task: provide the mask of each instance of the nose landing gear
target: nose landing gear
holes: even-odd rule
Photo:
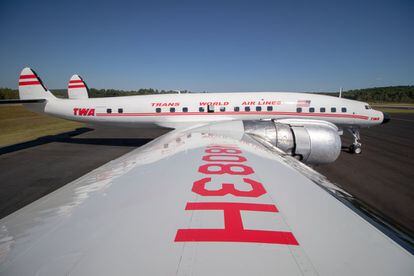
[[[355,129],[351,128],[347,130],[350,132],[354,139],[353,143],[349,148],[351,153],[357,154],[361,154],[362,152],[362,145],[360,141],[360,134],[358,129]]]

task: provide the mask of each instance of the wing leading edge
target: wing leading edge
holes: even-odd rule
[[[283,157],[267,149],[241,131],[236,121],[228,124],[172,132],[122,157],[103,166],[5,218],[0,221],[0,273],[7,275],[99,274],[103,275],[120,274],[168,275],[172,274],[217,275],[225,274],[258,275],[276,274],[291,275],[315,274],[328,275],[371,274],[394,275],[411,275],[414,270],[413,256],[335,198],[295,169]]]

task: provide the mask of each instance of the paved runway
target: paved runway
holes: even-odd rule
[[[158,130],[148,131],[127,129],[119,130],[102,129],[94,130],[84,128],[68,133],[46,137],[33,141],[0,149],[0,216],[1,218],[79,177],[107,162],[124,154],[131,150],[144,144],[163,132]],[[362,131],[363,155],[350,154],[344,151],[335,163],[314,168],[350,193],[370,206],[380,214],[409,231],[414,233],[414,115],[394,115],[391,123],[378,127]],[[345,136],[344,143],[351,142]]]
[[[361,137],[363,145],[363,153],[359,155],[348,154],[343,152],[335,163],[314,168],[330,180],[354,196],[367,204],[389,220],[397,224],[414,234],[414,114],[394,114],[390,123],[361,131]],[[351,143],[350,134],[343,138],[343,144]]]

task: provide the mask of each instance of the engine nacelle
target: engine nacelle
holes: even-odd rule
[[[298,122],[290,124],[271,121],[243,121],[245,132],[259,137],[270,143],[274,146],[308,164],[324,164],[334,162],[339,156],[341,149],[341,140],[338,132],[338,128],[332,123],[320,121],[313,121],[298,123]]]

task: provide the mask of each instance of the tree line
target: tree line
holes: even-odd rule
[[[342,93],[342,97],[359,101],[380,103],[391,102],[414,103],[414,85],[408,86],[399,86],[379,87],[360,89],[346,91]],[[149,88],[134,90],[128,90],[128,91],[112,89],[99,89],[91,88],[89,91],[89,97],[93,98],[104,97],[111,97],[122,96],[139,95],[168,94],[177,93],[177,91],[169,90],[161,90]],[[18,99],[18,92],[16,89],[4,88],[0,88],[0,99]],[[50,91],[56,96],[62,98],[67,98],[67,89],[55,89]],[[328,95],[338,96],[338,92],[326,92],[317,94],[330,94]],[[185,90],[180,93],[192,93],[191,91]]]
[[[342,97],[350,99],[355,100],[374,103],[386,103],[390,102],[395,103],[414,103],[414,85],[408,86],[398,86],[378,87],[361,89],[349,90],[342,93]],[[332,93],[327,92],[322,94],[327,94],[337,96],[340,94],[338,92]]]
[[[99,89],[91,88],[88,93],[90,98],[111,97],[123,96],[140,95],[167,94],[177,94],[177,91],[169,90],[162,90],[147,88],[136,90],[127,90],[105,89]],[[6,88],[0,88],[0,99],[17,99],[19,98],[18,94],[18,90],[14,89]],[[51,89],[50,91],[57,97],[62,98],[68,98],[67,89]],[[187,90],[183,90],[179,93],[191,93]]]

